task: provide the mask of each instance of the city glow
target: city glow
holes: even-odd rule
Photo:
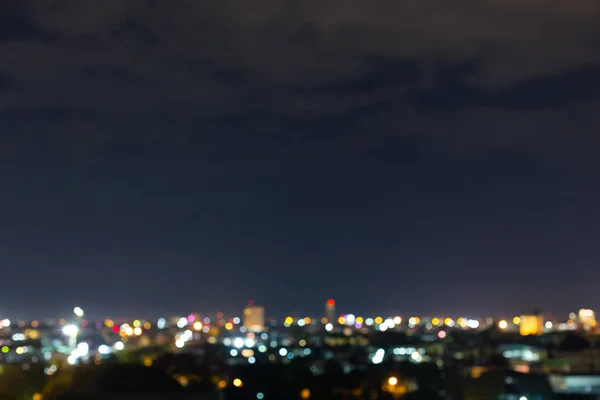
[[[79,328],[75,325],[65,325],[62,329],[63,334],[67,336],[75,336],[78,334],[79,330]]]

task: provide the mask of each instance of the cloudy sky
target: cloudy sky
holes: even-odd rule
[[[558,314],[598,305],[594,283],[600,278],[598,241],[600,94],[600,8],[597,0],[464,0],[456,4],[440,0],[361,1],[311,0],[301,2],[166,0],[26,0],[0,3],[0,262],[3,271],[0,314],[34,316],[68,312],[75,303],[100,314],[238,311],[250,297],[273,313],[320,314],[325,298],[336,297],[341,312],[397,313],[512,314],[539,308]]]

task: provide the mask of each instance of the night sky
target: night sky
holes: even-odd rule
[[[600,246],[600,6],[597,0],[461,0],[394,1],[316,0],[285,2],[273,0],[168,1],[20,0],[0,3],[0,316],[29,318],[68,314],[75,304],[96,315],[154,316],[200,311],[240,311],[250,297],[266,307],[268,314],[320,315],[326,298],[335,297],[339,313],[512,315],[538,308],[560,315],[584,307],[599,308]]]

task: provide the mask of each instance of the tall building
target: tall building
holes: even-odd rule
[[[585,328],[595,327],[596,325],[595,314],[593,310],[589,309],[580,309],[578,315],[580,324]]]
[[[264,331],[264,307],[256,306],[252,303],[244,309],[243,318],[243,325],[249,332],[253,332],[255,333]]]
[[[335,323],[336,319],[335,306],[335,300],[333,299],[328,299],[325,305],[325,310],[324,315],[327,320],[331,323]]]
[[[521,317],[520,322],[520,333],[522,336],[535,335],[542,335],[544,328],[544,317],[540,314],[535,314],[533,315],[526,315]]]

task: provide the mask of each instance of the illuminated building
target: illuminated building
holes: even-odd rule
[[[593,310],[589,309],[580,309],[578,315],[580,324],[584,326],[585,327],[595,327],[596,325],[595,314]]]
[[[243,318],[243,326],[250,332],[260,332],[264,331],[264,307],[256,306],[251,304],[244,309]]]
[[[544,319],[542,315],[528,315],[520,317],[520,333],[522,336],[533,335],[542,335],[544,328]]]
[[[324,315],[328,322],[334,322],[336,318],[335,315],[335,300],[333,299],[328,299],[325,305],[325,311]]]

